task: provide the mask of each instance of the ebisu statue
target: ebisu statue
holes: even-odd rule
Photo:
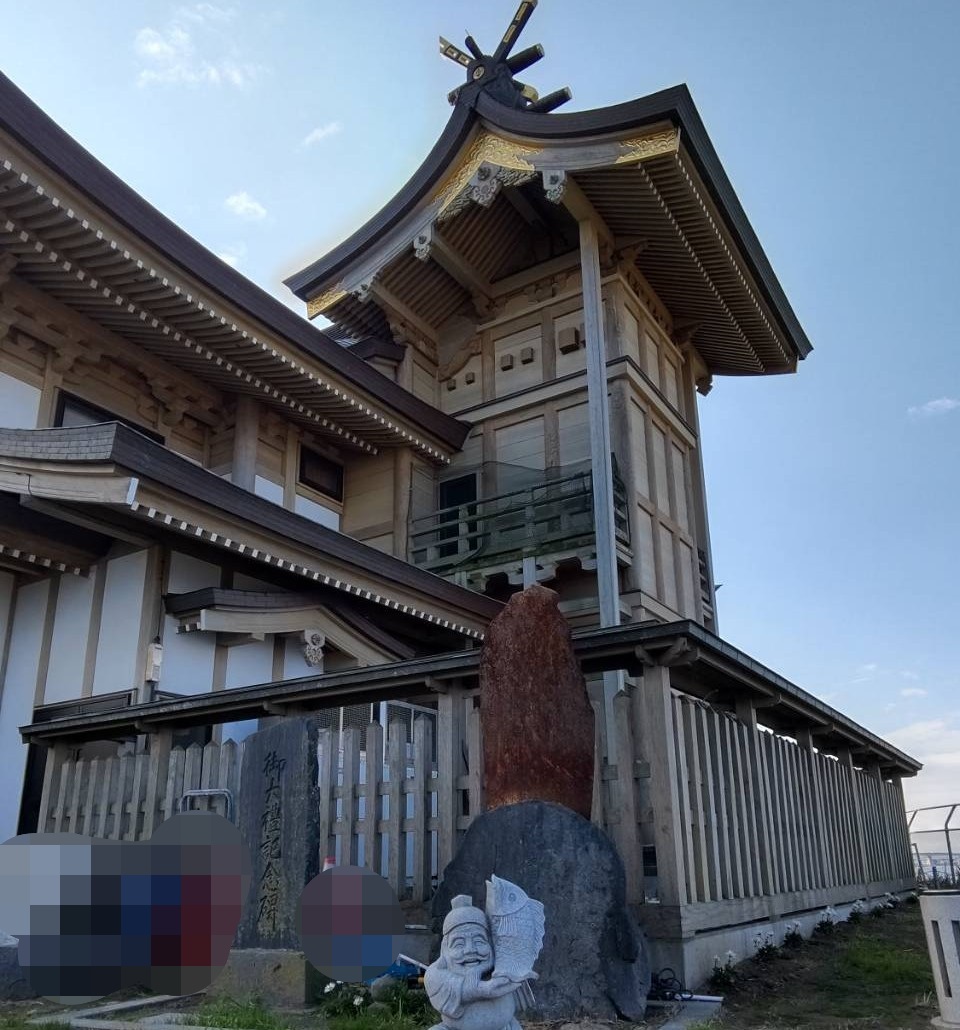
[[[537,979],[533,966],[542,948],[544,932],[544,908],[540,902],[528,897],[521,888],[494,875],[486,884],[486,912],[475,906],[468,894],[454,897],[443,925],[440,956],[425,972],[425,987],[432,1005],[443,1018],[431,1030],[521,1030],[515,1012],[533,1006],[534,1000],[530,982]]]

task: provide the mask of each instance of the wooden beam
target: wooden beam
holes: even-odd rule
[[[397,318],[407,323],[431,342],[436,345],[438,341],[438,333],[433,327],[388,289],[378,282],[373,281],[367,289],[367,293],[378,301],[382,307],[389,308]]]
[[[561,203],[580,224],[587,222],[593,225],[600,242],[612,250],[616,249],[616,242],[613,234],[602,217],[571,175],[567,174],[564,183]]]
[[[492,288],[489,280],[471,265],[442,235],[436,225],[432,225],[418,235],[415,241],[416,255],[422,259],[432,259],[470,294],[480,296],[487,304],[492,303]]]

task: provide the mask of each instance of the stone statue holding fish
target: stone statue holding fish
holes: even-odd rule
[[[486,883],[486,910],[475,907],[469,895],[459,895],[452,899],[450,911],[444,920],[440,956],[427,970],[424,981],[428,997],[443,1019],[431,1030],[521,1030],[515,1012],[533,1006],[534,1000],[530,982],[537,979],[533,966],[542,948],[544,932],[544,908],[540,902],[528,897],[520,887],[494,875]]]

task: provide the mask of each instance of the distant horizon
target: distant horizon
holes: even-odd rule
[[[755,232],[815,350],[792,376],[718,378],[700,410],[720,636],[926,764],[919,777],[903,781],[908,806],[960,802],[960,707],[951,646],[960,614],[955,573],[960,436],[960,349],[956,344],[956,241],[960,227],[949,169],[956,165],[960,78],[953,46],[960,35],[960,4],[942,0],[909,7],[856,0],[782,7],[746,0],[720,6],[681,0],[664,10],[607,1],[542,0],[524,35],[525,44],[543,43],[547,57],[522,75],[543,94],[569,84],[575,98],[562,112],[607,106],[686,82]],[[0,69],[99,160],[194,237],[302,316],[305,308],[281,282],[340,243],[389,201],[425,158],[450,115],[446,95],[464,80],[438,52],[438,35],[460,45],[467,28],[484,48],[495,44],[516,7],[514,0],[478,7],[454,0],[424,0],[408,11],[379,0],[339,17],[306,2],[213,4],[74,5],[54,0],[11,18],[0,44]]]

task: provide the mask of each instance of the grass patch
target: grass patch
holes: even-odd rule
[[[721,1022],[714,1024],[726,1030],[895,1030],[926,1030],[937,1011],[931,970],[918,906],[903,906],[895,910],[884,910],[883,918],[863,920],[857,924],[837,923],[829,935],[818,934],[797,948],[781,949],[778,955],[761,963],[752,960],[737,966],[737,980],[726,996]]]
[[[237,1001],[222,996],[205,1000],[199,1008],[185,1016],[191,1025],[225,1028],[229,1030],[286,1030],[286,1025],[278,1016],[268,1010],[256,999]]]
[[[42,1029],[27,1022],[27,1020],[40,1013],[1,1013],[0,1018],[0,1030],[41,1030]],[[69,1030],[69,1023],[43,1023],[42,1030]]]

